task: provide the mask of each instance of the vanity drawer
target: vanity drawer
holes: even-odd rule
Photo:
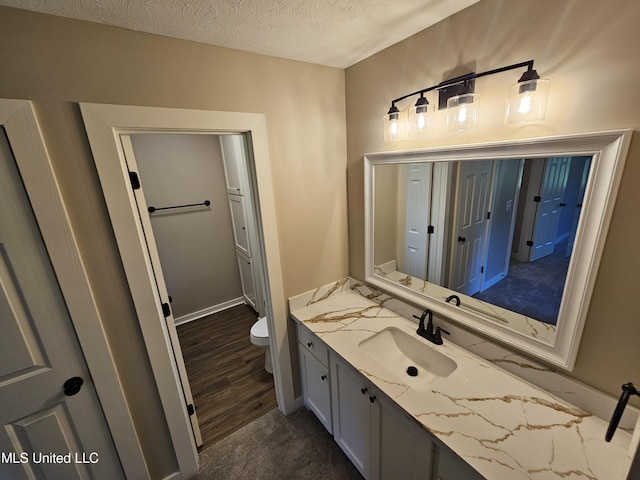
[[[325,343],[321,339],[302,324],[296,323],[297,329],[298,340],[308,351],[312,353],[315,358],[322,363],[322,365],[328,368],[329,364],[329,350]]]

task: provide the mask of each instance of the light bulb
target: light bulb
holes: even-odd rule
[[[398,125],[398,121],[396,120],[392,120],[390,124],[390,132],[393,137],[394,137],[398,134],[399,130]]]
[[[458,118],[457,117],[457,122],[463,124],[466,122],[467,118],[467,110],[468,110],[466,105],[462,105],[459,109]]]
[[[447,123],[449,131],[465,131],[476,127],[478,120],[478,106],[479,94],[463,94],[449,98],[447,102]]]
[[[431,112],[429,103],[422,92],[420,96],[413,107],[408,110],[409,126],[409,137],[422,137],[431,126]]]
[[[531,110],[531,102],[532,100],[529,91],[521,96],[518,109],[518,113],[521,115],[528,115]]]

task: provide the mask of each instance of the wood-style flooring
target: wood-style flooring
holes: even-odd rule
[[[208,447],[276,407],[276,401],[273,376],[264,370],[264,350],[250,343],[250,329],[257,319],[256,313],[247,305],[241,305],[179,326],[177,330],[203,439],[203,448]]]

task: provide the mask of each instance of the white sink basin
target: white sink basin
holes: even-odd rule
[[[372,359],[404,384],[421,391],[430,391],[435,382],[450,375],[457,367],[456,362],[419,339],[418,336],[414,337],[395,327],[389,327],[360,342],[359,347]]]

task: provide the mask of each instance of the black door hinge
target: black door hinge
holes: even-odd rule
[[[530,247],[534,246],[534,242],[532,241],[528,241],[527,240],[526,245]]]
[[[134,190],[140,189],[141,186],[139,178],[137,173],[135,172],[129,171],[129,176],[132,188]]]
[[[541,202],[541,196],[535,196],[533,199],[533,201],[537,203]]]
[[[171,312],[170,307],[168,303],[162,303],[162,308],[163,314],[165,318],[169,317],[171,314]]]
[[[195,410],[193,404],[189,404],[188,406],[187,404],[187,411],[190,417],[191,416],[195,413]]]
[[[434,226],[433,225],[429,225],[427,228],[427,234],[433,234],[435,230]]]
[[[487,219],[490,219],[491,215],[491,214],[490,210],[488,213],[487,211]]]
[[[484,266],[481,266],[481,268],[480,273],[484,273]]]

